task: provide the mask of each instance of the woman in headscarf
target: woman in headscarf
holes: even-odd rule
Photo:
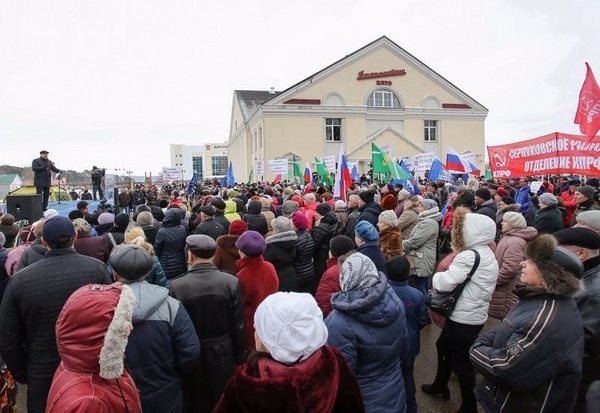
[[[366,256],[360,253],[354,253],[347,257],[341,265],[340,278],[341,292],[333,296],[331,300],[333,310],[325,320],[329,333],[328,343],[340,350],[356,376],[367,412],[404,412],[406,408],[406,397],[400,361],[404,351],[407,332],[404,306],[382,273],[378,272],[373,262]]]

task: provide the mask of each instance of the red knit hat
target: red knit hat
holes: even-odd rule
[[[298,212],[294,212],[291,216],[292,221],[295,228],[301,231],[306,230],[308,227],[308,220],[306,216],[301,212],[297,211]]]
[[[501,197],[508,196],[510,196],[510,193],[505,189],[501,187],[496,191],[496,194]]]
[[[247,225],[244,221],[240,220],[236,220],[232,222],[231,222],[229,226],[229,232],[228,230],[229,235],[238,235],[238,236],[242,234],[249,229]]]
[[[382,200],[381,201],[381,205],[384,210],[393,210],[395,209],[397,204],[396,199],[392,194],[387,194],[389,195],[384,196]]]

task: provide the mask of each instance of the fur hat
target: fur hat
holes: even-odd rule
[[[91,226],[85,219],[81,218],[77,218],[72,221],[76,233],[82,233],[89,234],[91,231]]]
[[[538,198],[539,199],[539,203],[542,204],[549,206],[557,205],[558,204],[558,200],[555,195],[554,195],[550,193],[546,192],[541,194]]]
[[[302,212],[298,211],[297,211],[291,215],[291,217],[294,227],[299,230],[302,231],[306,230],[308,228],[309,224],[307,217]]]
[[[488,188],[480,188],[475,191],[475,196],[476,196],[486,201],[490,199],[491,199],[491,194]]]
[[[293,231],[293,226],[292,222],[289,218],[282,216],[281,216],[274,218],[271,222],[271,224],[273,229],[273,233],[279,233],[287,231]]]
[[[392,210],[387,210],[385,211],[384,211],[379,215],[378,222],[383,224],[389,227],[396,227],[398,224],[398,219],[395,212]]]
[[[241,235],[246,231],[248,230],[248,226],[244,221],[240,220],[234,220],[234,221],[230,223],[228,231],[229,236],[230,235]]]
[[[255,231],[250,230],[245,232],[239,237],[235,243],[236,248],[237,248],[243,253],[248,256],[259,256],[263,253],[266,248],[266,244],[265,240],[261,234]]]
[[[521,213],[510,211],[504,213],[503,220],[509,224],[514,228],[523,228],[527,227],[527,224],[525,219]]]
[[[373,241],[377,241],[379,238],[379,234],[376,228],[369,222],[365,220],[363,220],[358,222],[358,223],[355,227],[355,234],[361,239],[366,242]]]
[[[384,210],[394,210],[397,204],[396,198],[391,194],[386,194],[381,201],[381,205]]]
[[[136,218],[137,223],[141,226],[143,227],[152,225],[154,221],[154,219],[151,213],[152,212],[146,211],[141,211]]]
[[[342,200],[337,200],[335,203],[335,211],[345,211],[347,206],[346,202]]]
[[[562,247],[558,246],[555,238],[552,235],[544,234],[537,237],[527,244],[526,251],[526,256],[536,265],[543,280],[544,287],[548,293],[559,296],[570,297],[576,294],[579,290],[581,285],[578,279],[582,277],[584,271],[582,262],[573,253]]]
[[[369,190],[364,190],[366,191],[361,191],[359,194],[360,199],[366,204],[367,204],[373,201],[375,196],[374,192]]]
[[[98,224],[100,225],[113,224],[114,222],[115,217],[112,213],[104,212],[105,213],[101,213],[98,218]]]
[[[307,358],[327,343],[328,331],[323,321],[323,316],[315,300],[310,294],[290,292],[278,292],[267,297],[259,304],[254,315],[254,324],[257,336],[274,359],[285,364],[292,364]]]
[[[354,241],[345,235],[339,235],[332,238],[329,245],[330,249],[331,255],[336,258],[353,250],[354,248]]]
[[[316,211],[319,215],[324,216],[331,212],[332,210],[331,206],[327,203],[326,202],[324,203],[317,204]]]

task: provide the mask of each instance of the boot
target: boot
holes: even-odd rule
[[[423,384],[420,389],[425,393],[434,396],[439,396],[446,400],[450,400],[450,392],[448,387],[448,383],[451,373],[451,371],[445,356],[441,350],[439,345],[436,342],[437,350],[437,359],[438,359],[436,376],[434,382],[430,384]]]
[[[462,401],[458,413],[477,413],[477,404],[476,399],[474,394],[475,382],[475,376],[474,372],[469,374],[462,374],[458,375],[458,379],[461,393],[461,397]]]

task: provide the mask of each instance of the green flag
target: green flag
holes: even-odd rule
[[[487,180],[492,179],[492,173],[490,168],[488,167],[485,168],[485,172],[484,179]]]
[[[327,184],[332,185],[333,185],[333,180],[325,165],[322,161],[315,157],[315,161],[317,169],[317,174],[322,181]]]
[[[388,163],[390,167],[390,170],[391,176],[393,180],[402,180],[411,179],[411,175],[406,172],[394,159],[389,159]],[[389,158],[387,154],[385,156]]]
[[[304,182],[304,176],[301,170],[300,165],[300,158],[299,158],[294,155],[293,158],[293,176],[298,179],[299,182]]]
[[[378,146],[372,143],[372,167],[373,173],[387,173],[391,172],[389,164],[390,159]]]

